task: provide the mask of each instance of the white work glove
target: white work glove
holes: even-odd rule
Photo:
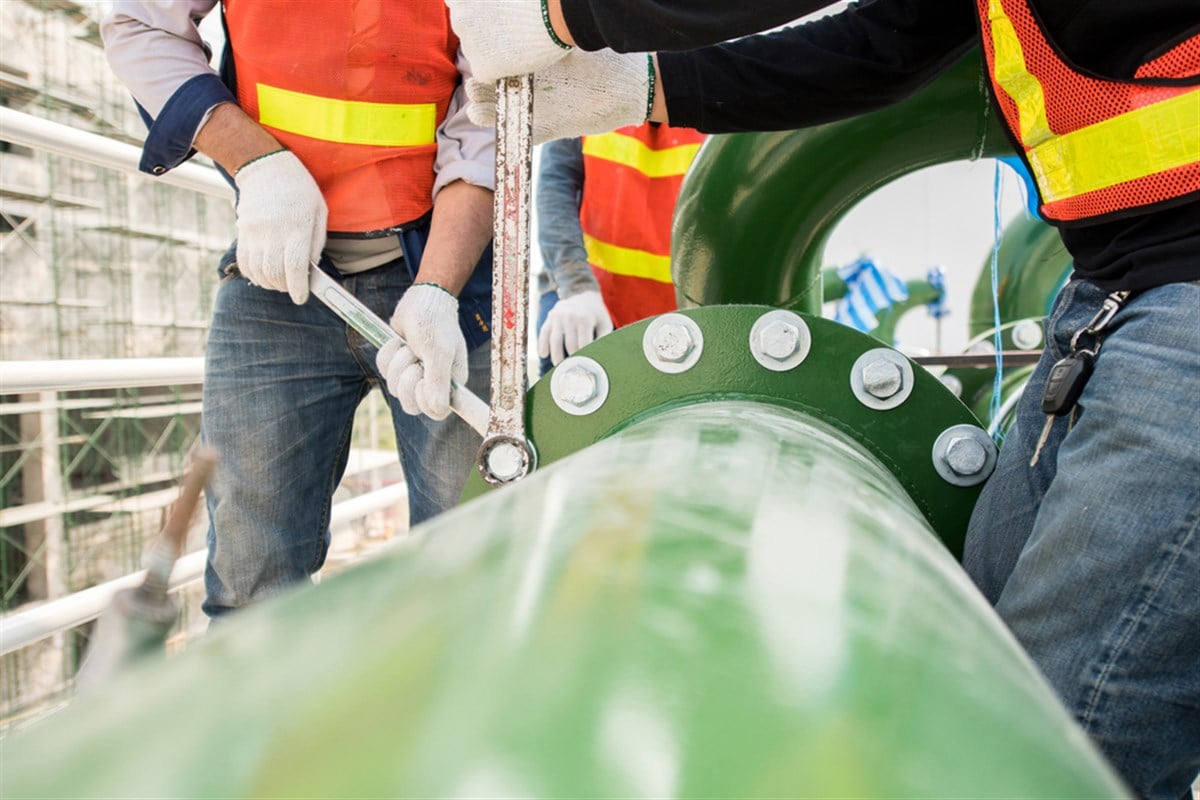
[[[308,277],[310,264],[318,260],[326,240],[327,207],[318,185],[299,159],[290,151],[282,150],[249,162],[237,171],[235,177],[239,192],[237,208],[237,265],[240,272],[254,284],[272,290],[287,291],[296,305],[305,304],[309,295]]]
[[[534,72],[562,58],[572,49],[554,34],[543,11],[544,0],[447,0],[452,26],[459,39],[462,50],[471,66],[472,74],[481,81],[493,83],[501,78]]]
[[[588,290],[558,301],[548,314],[539,335],[538,352],[542,358],[550,357],[553,365],[558,365],[564,358],[595,339],[612,332],[613,326],[609,312],[598,290]]]
[[[652,86],[649,56],[643,53],[621,54],[608,50],[589,52],[575,50],[564,58],[534,74],[533,140],[535,144],[555,139],[608,132],[624,126],[642,124],[649,115]],[[472,78],[467,81],[466,88],[469,99],[468,114],[472,122],[483,127],[494,127],[496,118],[496,85]]]
[[[464,386],[468,378],[467,350],[465,340],[459,326],[457,298],[441,287],[432,283],[417,283],[409,288],[398,303],[391,319],[391,325],[405,342],[391,340],[378,351],[376,363],[390,393],[399,399],[404,412],[414,415],[423,413],[435,420],[444,419],[450,412],[451,379]]]

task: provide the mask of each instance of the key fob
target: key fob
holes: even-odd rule
[[[1091,351],[1081,350],[1060,360],[1052,367],[1046,383],[1042,400],[1042,412],[1049,415],[1061,416],[1069,412],[1075,405],[1093,371],[1095,355]]]

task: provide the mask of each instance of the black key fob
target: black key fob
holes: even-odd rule
[[[1046,383],[1042,400],[1042,411],[1047,415],[1062,416],[1070,411],[1075,405],[1093,371],[1095,356],[1092,351],[1082,350],[1060,360],[1052,367]]]

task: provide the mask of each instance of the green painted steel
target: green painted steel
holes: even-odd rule
[[[4,743],[4,797],[133,797],[246,798],[325,797],[951,797],[1000,798],[1123,797],[1123,789],[889,472],[843,432],[796,411],[755,402],[715,401],[654,414],[588,449],[416,529],[414,542],[331,578],[241,613],[168,662],[145,665]]]
[[[911,310],[925,306],[942,298],[945,292],[944,287],[936,287],[926,278],[906,280],[907,299],[894,304],[876,314],[878,325],[870,333],[884,343],[891,345],[895,343],[895,335],[900,319]],[[838,275],[836,266],[821,269],[822,293],[822,303],[828,303],[839,300],[845,296],[849,285]]]
[[[802,364],[787,372],[774,372],[756,363],[750,352],[750,331],[760,316],[773,310],[762,306],[712,306],[680,312],[698,324],[704,336],[703,355],[693,368],[680,374],[664,374],[653,367],[643,354],[642,339],[650,320],[629,325],[582,348],[576,355],[591,357],[604,367],[610,382],[610,393],[605,404],[589,416],[571,416],[556,405],[551,392],[552,371],[531,387],[527,395],[527,433],[538,453],[539,464],[546,465],[611,436],[633,422],[672,407],[729,398],[748,400],[800,410],[840,429],[888,465],[949,548],[960,554],[966,526],[980,488],[950,486],[939,476],[930,454],[940,432],[955,424],[979,425],[975,417],[934,375],[914,364],[912,395],[897,408],[878,412],[857,401],[851,389],[851,368],[861,354],[884,346],[877,339],[830,320],[801,314],[812,337],[811,351]],[[491,490],[478,475],[471,476],[465,493],[468,498]]]
[[[973,51],[940,78],[902,104],[851,119],[797,131],[715,136],[706,141],[685,179],[678,198],[672,243],[674,280],[680,307],[752,302],[819,314],[821,298],[820,271],[825,242],[838,221],[862,198],[896,178],[930,165],[1012,153],[1012,147],[990,106],[979,52]]]
[[[1071,258],[1055,228],[1035,218],[1023,216],[1010,223],[1004,230],[996,257],[998,296],[1001,324],[1029,318],[1040,320],[1049,313],[1053,299],[1071,272]],[[994,303],[992,298],[991,257],[990,252],[981,269],[970,303],[969,334],[973,337],[994,330]]]
[[[1071,270],[1071,260],[1056,229],[1035,218],[1022,216],[1005,228],[996,257],[996,297],[999,303],[993,302],[991,257],[985,260],[972,295],[969,324],[973,344],[980,342],[993,343],[995,330],[994,311],[998,306],[1000,314],[1000,347],[1005,351],[1021,349],[1013,339],[1013,330],[1020,323],[1041,325],[1062,285],[1067,281]],[[988,424],[996,370],[956,368],[946,371],[961,382],[963,400]],[[1022,387],[1032,370],[1027,367],[1005,367],[1002,382],[1001,403]]]

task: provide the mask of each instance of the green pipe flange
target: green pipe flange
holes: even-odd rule
[[[760,402],[799,410],[838,428],[860,443],[896,476],[942,541],[956,555],[960,555],[967,524],[980,488],[949,485],[937,472],[931,453],[940,433],[957,424],[980,425],[969,409],[925,369],[913,364],[914,379],[910,396],[896,408],[873,411],[857,399],[852,388],[851,367],[862,354],[881,347],[877,339],[821,317],[800,314],[811,338],[811,351],[801,364],[783,373],[765,368],[755,360],[750,348],[751,331],[760,316],[777,310],[763,305],[708,306],[679,312],[702,329],[703,353],[692,368],[673,375],[656,370],[643,352],[643,334],[657,317],[627,326],[590,344],[576,353],[601,365],[607,380],[607,397],[597,410],[583,415],[566,413],[557,405],[551,391],[554,370],[530,388],[526,400],[526,430],[537,449],[543,467],[603,439],[641,419],[682,406],[731,399]],[[472,498],[491,490],[477,474],[471,476],[463,497]]]

